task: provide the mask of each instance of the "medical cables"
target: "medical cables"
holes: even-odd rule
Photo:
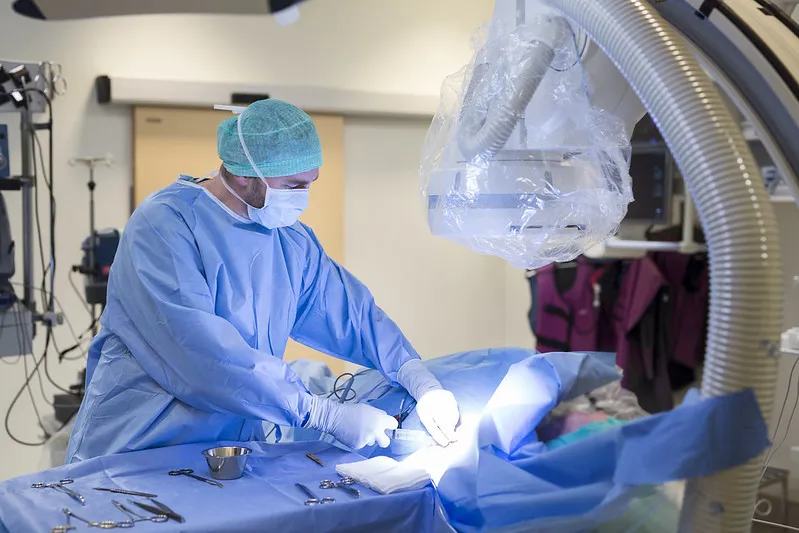
[[[30,384],[36,374],[41,381],[41,372],[39,368],[46,363],[46,359],[47,353],[45,352],[35,360],[32,370],[28,369],[27,356],[21,355],[25,369],[25,381],[12,400],[6,412],[5,419],[5,428],[6,432],[11,439],[18,444],[32,447],[44,445],[49,439],[49,435],[41,441],[33,443],[24,441],[18,438],[11,432],[10,425],[10,415],[23,393],[27,389],[30,396],[34,411],[39,421],[39,425],[43,427],[40,416],[31,391]],[[77,413],[77,408],[66,421],[61,424],[57,431],[59,431],[65,427]],[[54,297],[54,301],[58,309],[63,309],[59,300]],[[75,337],[75,332],[68,320],[67,323],[71,332]],[[18,323],[16,326],[18,335],[20,335],[19,329],[25,327]],[[58,349],[54,336],[52,340],[54,348]],[[51,405],[53,404],[45,398],[46,402]],[[12,285],[21,285],[18,283],[12,283]]]
[[[336,377],[331,390],[325,397],[329,399],[335,397],[339,403],[356,402],[359,396],[356,389],[353,387],[356,378],[370,372],[376,372],[372,369],[363,369],[354,373],[350,372],[345,372]],[[387,383],[383,382],[376,385],[365,395],[361,395],[361,397],[371,397],[374,392],[380,387],[384,387],[387,389],[379,395],[378,398],[390,391],[392,387]],[[268,439],[278,428],[278,424],[273,424],[272,427],[265,436],[264,440]],[[413,404],[415,407],[415,400]]]
[[[767,456],[763,463],[763,467],[761,477],[765,474],[766,469],[770,463],[785,443],[796,411],[799,406],[799,390],[797,390],[792,410],[787,424],[784,429],[784,433],[780,443],[776,448],[772,445],[767,452]],[[794,381],[794,373],[799,363],[799,357],[796,357],[792,365],[788,380],[787,390],[781,407],[780,412],[774,431],[774,435],[771,443],[776,442],[780,427],[788,400],[791,394],[792,388]]]
[[[53,332],[53,320],[55,319],[56,305],[63,310],[54,293],[54,287],[56,266],[55,249],[55,228],[56,206],[54,193],[53,122],[52,104],[49,95],[38,89],[25,89],[25,91],[39,93],[46,100],[48,107],[48,121],[43,123],[34,123],[32,119],[28,119],[26,134],[30,135],[34,145],[33,164],[33,179],[36,180],[40,164],[43,180],[48,189],[49,205],[49,226],[50,232],[49,261],[45,262],[44,245],[42,235],[38,193],[34,190],[34,212],[42,275],[42,281],[40,290],[45,317],[46,331],[45,344],[41,356],[34,359],[33,370],[29,369],[26,355],[21,355],[25,372],[24,383],[9,405],[5,418],[5,429],[10,438],[18,444],[29,446],[38,446],[46,443],[50,435],[38,443],[26,442],[13,435],[9,423],[11,413],[22,394],[27,388],[36,418],[42,427],[41,417],[30,386],[34,375],[38,377],[40,391],[47,404],[54,405],[46,397],[42,380],[40,367],[44,364],[44,374],[53,387],[68,394],[75,393],[58,384],[50,374],[47,358],[51,342],[60,355],[59,360],[63,359]],[[26,329],[22,319],[24,315],[17,309],[18,319],[15,326],[20,347],[25,345],[24,340],[33,336]],[[45,163],[44,150],[37,134],[37,129],[45,129],[49,130],[48,164]],[[66,315],[66,322],[78,345],[81,343]],[[65,427],[72,417],[59,428]]]

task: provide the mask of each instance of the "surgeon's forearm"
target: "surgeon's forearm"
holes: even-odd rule
[[[344,268],[329,260],[325,260],[308,293],[304,295],[292,333],[292,338],[312,348],[335,357],[364,366],[377,369],[392,383],[397,384],[397,372],[409,360],[420,358],[398,326],[375,302],[369,290]]]
[[[421,359],[409,361],[401,367],[397,375],[397,382],[410,393],[413,398],[420,399],[425,393],[443,388],[438,380],[425,366]]]
[[[372,363],[371,365],[382,373],[391,382],[397,384],[397,374],[402,366],[409,361],[420,359],[419,355],[394,321],[374,302],[369,294],[369,299],[363,303],[364,314],[363,324],[359,331],[364,359]]]
[[[310,410],[312,400],[311,395],[301,383],[292,381],[290,377],[283,374],[278,365],[265,364],[243,365],[219,365],[216,369],[210,368],[202,369],[203,364],[199,363],[197,369],[188,371],[185,367],[181,370],[175,369],[155,376],[156,381],[183,403],[204,411],[225,413],[252,419],[262,420],[285,426],[298,426],[302,424]],[[282,362],[274,357],[264,354],[259,354],[265,363]]]
[[[396,323],[377,305],[370,291],[352,274],[325,254],[312,231],[309,230],[311,258],[304,276],[304,289],[301,294],[296,319],[291,337],[306,345],[335,357],[378,370],[393,384],[398,384],[397,373],[404,364],[419,357]]]
[[[165,390],[187,405],[206,411],[219,412],[291,426],[299,425],[310,410],[311,396],[297,375],[281,359],[253,349],[243,340],[232,325],[220,318],[198,310],[184,308],[177,312],[170,312],[168,306],[160,311],[167,311],[170,320],[146,326],[129,331],[124,341],[131,353],[151,354],[146,357],[137,357],[137,363]],[[147,324],[146,311],[129,306],[129,312],[138,324]],[[155,352],[151,346],[159,346]]]
[[[187,379],[179,380],[173,385],[174,395],[180,400],[204,410],[230,413],[247,418],[263,420],[285,426],[298,426],[303,422],[311,407],[311,395],[300,382],[295,382],[276,365],[270,363],[283,361],[265,354],[259,354],[260,358],[266,360],[255,363],[251,368],[247,365],[223,366],[208,374],[199,371],[196,376],[187,375]]]
[[[219,387],[217,391],[209,393],[208,388],[192,387],[185,391],[188,403],[197,403],[199,408],[210,411],[227,412],[246,418],[261,420],[285,426],[299,426],[306,420],[311,407],[312,397],[303,387],[291,387],[289,382],[278,382],[260,373],[251,374],[254,381],[240,389],[231,391],[226,387]],[[175,395],[180,400],[183,391],[178,391]]]

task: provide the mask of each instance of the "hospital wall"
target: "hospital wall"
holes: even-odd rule
[[[122,228],[128,217],[132,179],[132,126],[129,108],[98,106],[93,91],[93,79],[100,74],[124,77],[315,86],[416,95],[436,95],[442,78],[469,60],[469,36],[491,14],[492,0],[461,2],[457,0],[378,2],[371,0],[318,1],[303,4],[301,22],[288,28],[277,27],[270,17],[155,16],[51,23],[31,21],[11,13],[10,2],[0,3],[0,58],[18,60],[51,60],[61,63],[69,84],[68,93],[55,101],[54,169],[57,222],[55,294],[77,334],[88,326],[89,317],[69,284],[68,269],[81,260],[80,245],[89,228],[87,170],[66,164],[71,157],[114,155],[114,167],[97,169],[97,226]],[[394,317],[425,358],[462,350],[509,344],[533,345],[528,325],[518,320],[516,308],[529,299],[523,275],[496,258],[478,255],[429,235],[418,195],[417,164],[428,121],[362,118],[345,122],[345,264],[370,286],[378,302]],[[0,480],[38,469],[42,449],[14,444],[0,428]],[[26,390],[8,420],[14,435],[34,443],[42,437]],[[0,363],[0,417],[22,385],[29,358],[12,366]],[[22,282],[20,193],[5,193],[17,248],[17,282]],[[50,358],[50,375],[63,386],[74,383],[82,361],[58,363]],[[18,116],[0,114],[0,122],[10,125],[12,146],[18,146]],[[75,342],[68,326],[55,328],[56,341],[61,349]],[[39,411],[44,415],[53,411],[43,400],[37,379],[31,385]],[[38,188],[42,216],[46,218],[46,188]],[[55,390],[45,379],[42,388],[49,399]],[[41,354],[44,334],[35,341],[35,353]],[[12,172],[20,173],[19,159],[12,156]],[[41,269],[37,263],[35,279],[41,280]],[[47,135],[39,134],[46,150]],[[43,230],[47,250],[47,230]]]

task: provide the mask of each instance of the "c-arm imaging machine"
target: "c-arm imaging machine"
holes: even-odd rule
[[[754,390],[765,419],[770,420],[775,390],[783,307],[781,258],[775,215],[758,168],[740,126],[720,93],[724,92],[754,128],[795,197],[799,199],[799,25],[769,0],[548,0],[555,13],[549,20],[550,25],[571,24],[578,42],[582,31],[593,41],[583,50],[582,63],[591,80],[591,102],[623,119],[629,133],[647,109],[673,154],[695,203],[708,242],[711,277],[710,319],[702,393],[706,398],[749,388]],[[462,158],[476,157],[495,162],[504,148],[518,142],[517,131],[536,106],[526,106],[546,83],[545,69],[553,57],[553,45],[543,31],[535,53],[514,78],[513,91],[495,93],[480,120],[461,126],[456,139]],[[710,478],[688,481],[680,531],[711,532],[749,532],[757,488],[763,468],[760,459]],[[492,30],[503,22],[511,29],[524,21],[524,13],[542,4],[531,0],[497,0]],[[544,68],[536,75],[537,60]]]

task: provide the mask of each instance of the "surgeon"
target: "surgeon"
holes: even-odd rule
[[[453,440],[460,413],[455,399],[426,368],[398,327],[376,304],[368,289],[327,255],[311,229],[297,220],[308,205],[310,190],[320,175],[322,152],[316,129],[310,116],[288,103],[271,99],[254,102],[241,114],[223,121],[218,129],[218,154],[223,163],[219,171],[201,180],[185,176],[143,201],[128,221],[111,270],[101,332],[92,342],[87,363],[86,392],[71,435],[66,460],[70,463],[108,454],[196,442],[263,440],[263,422],[321,430],[353,450],[374,444],[389,446],[387,431],[397,428],[397,421],[383,411],[363,404],[340,403],[312,395],[282,358],[289,338],[341,359],[379,370],[391,383],[404,387],[417,402],[416,411],[429,433],[443,445]]]

